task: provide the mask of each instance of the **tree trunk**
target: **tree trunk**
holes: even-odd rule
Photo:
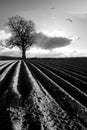
[[[22,58],[23,60],[26,59],[26,52],[24,48],[22,50]]]

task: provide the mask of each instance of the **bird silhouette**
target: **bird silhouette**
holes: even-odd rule
[[[66,21],[72,22],[72,20],[68,18],[67,17]]]
[[[76,39],[79,40],[81,38],[79,37]]]
[[[52,7],[49,9],[53,10],[56,8]]]

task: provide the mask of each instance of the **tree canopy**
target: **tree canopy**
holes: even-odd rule
[[[6,40],[6,47],[8,47],[12,48],[16,46],[22,50],[22,58],[25,58],[25,53],[28,48],[34,44],[36,40],[35,33],[35,25],[33,21],[31,20],[28,21],[23,18],[20,16],[16,15],[16,16],[8,18],[8,22],[6,23],[9,28],[9,29],[11,33],[12,34],[10,38]]]

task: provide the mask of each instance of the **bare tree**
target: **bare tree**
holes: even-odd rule
[[[6,40],[6,47],[8,47],[12,48],[16,46],[20,49],[21,49],[22,53],[22,59],[26,59],[26,50],[35,43],[36,39],[35,34],[35,25],[33,21],[31,20],[28,21],[23,18],[20,16],[16,15],[16,16],[8,18],[7,26],[8,26],[11,33],[12,34],[10,38]]]

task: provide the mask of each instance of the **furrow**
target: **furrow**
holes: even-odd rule
[[[13,130],[12,124],[10,116],[10,111],[9,113],[8,109],[12,103],[14,98],[14,95],[11,90],[11,85],[10,87],[13,78],[16,67],[18,62],[14,61],[16,62],[13,63],[8,67],[7,68],[3,73],[1,76],[0,81],[0,129],[2,130],[6,129],[7,130]]]
[[[64,79],[59,76],[55,75],[55,73],[53,73],[53,72],[49,70],[44,67],[43,67],[40,65],[35,65],[40,69],[50,78],[59,85],[62,87],[60,88],[62,88],[66,91],[72,96],[79,101],[84,105],[87,107],[87,101],[86,103],[87,99],[87,96],[84,92],[80,90],[75,86],[71,84],[71,83]],[[72,93],[73,91],[74,93],[75,94]]]
[[[34,117],[37,118],[37,122],[38,120],[39,119],[41,126],[39,126],[39,125],[35,127],[30,125],[30,129],[33,128],[37,128],[41,130],[45,129],[45,128],[49,130],[51,129],[55,130],[53,129],[66,129],[67,125],[67,123],[64,121],[67,120],[68,123],[71,122],[75,123],[74,121],[70,121],[74,119],[64,119],[67,117],[69,118],[69,117],[65,111],[61,109],[61,108],[58,103],[56,103],[54,99],[52,97],[46,90],[42,84],[39,80],[39,78],[37,81],[37,79],[34,74],[35,74],[35,70],[33,74],[32,70],[30,66],[29,67],[25,64],[26,69],[31,83],[32,84],[32,88],[33,88],[31,92],[30,97],[32,96],[33,104],[32,103],[33,109],[34,109],[33,114],[35,114]],[[51,87],[49,83],[49,81],[47,82],[49,86],[47,87]],[[29,105],[30,104],[27,104],[27,108]],[[70,126],[68,125],[69,130],[70,128]],[[52,84],[54,88],[55,85]],[[46,80],[48,80],[47,78],[46,76]],[[36,114],[34,113],[37,113],[37,117]],[[39,73],[36,74],[39,75]],[[43,79],[44,81],[44,76]],[[29,101],[29,98],[28,99]],[[39,117],[38,116],[39,114]],[[75,124],[74,125],[75,127]]]
[[[71,75],[66,73],[66,72],[58,70],[55,68],[45,65],[41,64],[43,65],[39,65],[45,67],[46,68],[57,75],[58,76],[59,76],[69,82],[73,85],[74,85],[79,89],[85,93],[87,94],[87,86],[86,88],[87,84],[85,81],[84,81],[73,76],[71,76]],[[40,64],[35,64],[38,65]]]
[[[36,62],[32,62],[34,63],[38,63],[42,65],[46,65],[50,66],[57,69],[57,70],[62,71],[68,74],[70,74],[70,75],[75,77],[81,80],[82,80],[87,83],[87,77],[83,75],[79,74],[78,73],[71,70],[67,67],[66,68],[62,65],[60,66],[53,63],[52,64],[50,63],[48,62],[50,61],[46,62],[46,64],[44,62],[40,62],[38,61]]]
[[[12,63],[8,66],[6,67],[4,71],[0,76],[0,82],[4,80],[4,79],[9,72],[12,68],[17,62],[13,62],[15,63]],[[0,83],[0,84],[1,84],[2,83]]]

